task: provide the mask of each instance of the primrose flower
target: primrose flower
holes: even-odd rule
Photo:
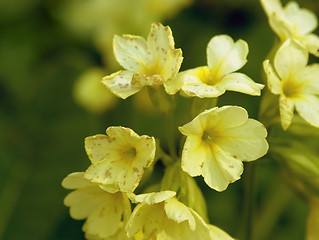
[[[182,53],[181,49],[175,49],[174,46],[175,45],[171,30],[168,26],[165,27],[159,23],[153,23],[151,26],[151,30],[148,36],[147,41],[143,38],[139,36],[127,35],[119,36],[115,35],[113,43],[114,53],[117,60],[126,70],[122,70],[105,77],[102,82],[116,95],[124,99],[136,93],[145,86],[157,87],[163,85],[167,93],[171,95],[180,90],[181,84],[177,82],[175,78],[178,72],[182,62]]]
[[[162,191],[162,192],[143,194],[135,196],[134,200],[139,203],[135,208],[126,226],[126,231],[129,237],[134,237],[142,231],[143,237],[142,239],[154,239],[161,240],[172,239],[176,240],[211,239],[209,228],[202,218],[194,211],[180,202],[174,197],[176,193],[171,191]]]
[[[142,136],[137,135],[134,131],[128,128],[120,127],[109,127],[106,131],[107,135],[103,135],[101,134],[85,138],[85,148],[88,156],[92,164],[86,171],[85,178],[100,185],[100,187],[107,191],[112,192],[120,191],[125,192],[133,192],[139,183],[144,171],[144,168],[149,167],[155,156],[155,138],[144,135]]]
[[[219,35],[212,38],[208,44],[207,49],[207,60],[208,66],[203,66],[199,67],[179,73],[178,78],[179,81],[183,82],[182,90],[189,96],[196,96],[201,98],[210,97],[217,97],[225,93],[226,90],[234,91],[254,95],[260,95],[260,91],[264,86],[264,85],[256,83],[243,73],[234,72],[241,68],[242,68],[247,61],[246,59],[248,52],[248,46],[246,42],[242,40],[235,41],[227,35]]]
[[[201,113],[190,122],[179,128],[180,132],[187,136],[182,155],[182,169],[192,177],[202,175],[208,186],[218,191],[222,191],[226,189],[229,184],[239,179],[243,171],[243,165],[242,161],[253,161],[263,156],[268,150],[268,144],[265,138],[267,134],[266,130],[261,123],[253,119],[249,119],[247,112],[244,108],[233,106],[226,106],[218,108],[217,107],[207,110]]]
[[[282,43],[291,38],[295,40],[310,52],[316,56],[319,56],[319,37],[312,33],[318,26],[318,21],[316,15],[308,9],[300,8],[297,2],[292,1],[287,3],[283,8],[279,0],[261,0],[261,3],[268,17],[270,26],[280,39]]]
[[[123,229],[124,224],[128,219],[131,213],[130,201],[126,195],[120,192],[114,193],[110,193],[103,190],[96,184],[90,182],[84,178],[84,172],[76,172],[70,174],[63,180],[62,185],[65,188],[70,189],[74,189],[74,191],[68,194],[64,200],[64,204],[70,208],[70,214],[72,218],[79,220],[87,218],[83,226],[83,230],[88,239],[107,239],[110,237],[117,237]]]
[[[265,60],[263,64],[267,77],[268,87],[273,94],[279,95],[279,107],[282,127],[285,131],[290,126],[294,113],[294,107],[301,117],[310,124],[319,128],[319,64],[307,65],[308,59],[308,52],[293,40],[287,40],[278,50],[274,58],[274,69],[269,60]]]

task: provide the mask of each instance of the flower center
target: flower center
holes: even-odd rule
[[[202,141],[203,141],[208,144],[211,144],[215,139],[215,137],[212,131],[204,131],[202,137]]]
[[[124,158],[128,159],[132,159],[136,157],[137,153],[136,148],[132,147],[129,147],[123,151],[122,154]]]
[[[219,82],[220,78],[213,72],[207,67],[203,67],[199,69],[199,70],[196,74],[199,79],[201,79],[202,82],[208,85],[213,86],[217,84]]]
[[[284,82],[282,82],[282,87],[284,95],[288,98],[291,98],[298,97],[300,90],[300,86],[297,84],[292,80],[288,80]]]

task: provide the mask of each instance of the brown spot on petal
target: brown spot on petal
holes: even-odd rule
[[[135,166],[133,169],[134,172],[138,173],[139,171]]]
[[[112,176],[111,172],[108,170],[106,170],[105,175],[106,178],[111,178]]]

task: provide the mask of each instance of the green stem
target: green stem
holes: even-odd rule
[[[168,149],[170,154],[173,159],[176,159],[177,157],[176,149],[175,134],[175,129],[174,116],[173,112],[172,112],[165,115],[165,124],[167,139]]]
[[[253,226],[253,215],[255,199],[255,187],[254,183],[255,179],[255,175],[256,167],[254,162],[250,162],[245,164],[245,173],[244,184],[245,182],[244,191],[244,200],[243,219],[242,236],[241,240],[252,240]]]

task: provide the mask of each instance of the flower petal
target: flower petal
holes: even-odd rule
[[[302,69],[307,65],[308,61],[308,55],[307,51],[294,41],[289,39],[279,48],[275,56],[274,61],[275,70],[276,70],[279,76],[282,80],[285,79],[289,79],[291,75],[295,74],[297,72],[301,69]]]
[[[167,216],[170,219],[178,223],[180,223],[184,221],[188,221],[188,225],[189,223],[190,230],[194,231],[196,227],[195,219],[194,218],[188,207],[186,206],[180,202],[175,198],[170,198],[165,200],[164,208]]]
[[[232,73],[223,77],[223,78],[215,85],[218,86],[222,89],[243,93],[255,96],[260,96],[261,92],[260,92],[264,85],[262,84],[255,83],[254,81],[244,74],[240,73]]]
[[[90,215],[94,209],[95,209],[104,202],[106,197],[108,193],[107,193],[95,185],[94,185],[90,187],[82,188],[78,189],[68,194],[64,200],[64,205],[69,206],[70,208],[70,214],[73,219],[78,219],[76,220],[84,219]]]
[[[281,82],[274,70],[269,61],[270,60],[265,60],[263,63],[263,67],[267,77],[267,82],[269,90],[274,94],[279,94],[282,92],[281,87]]]
[[[218,145],[214,144],[211,148],[211,155],[207,154],[207,157],[204,162],[203,171],[202,176],[203,174],[204,180],[208,186],[217,191],[224,191],[229,184],[239,179],[243,171],[243,165],[242,161],[232,157],[223,151]]]
[[[308,34],[308,35],[303,38],[302,37],[302,42],[306,47],[309,51],[309,52],[317,57],[319,57],[319,37],[317,35],[313,34]]]
[[[208,225],[210,232],[211,238],[215,240],[235,240],[230,236],[224,231],[216,226],[210,224]]]
[[[138,92],[138,91],[143,87],[138,85],[134,85],[131,83],[133,76],[134,73],[130,71],[119,71],[103,78],[102,83],[107,87],[117,96],[123,99],[125,99],[130,96]]]
[[[108,136],[100,134],[96,135],[85,138],[85,149],[88,156],[91,162],[92,163],[96,163],[106,158],[106,157],[111,158],[115,158],[114,152],[113,148],[117,146],[117,144],[113,139]]]
[[[149,204],[154,204],[159,203],[165,201],[165,200],[175,196],[176,194],[176,192],[172,191],[160,191],[162,192],[157,192],[142,194],[136,195],[133,197],[135,202],[139,202],[139,203],[143,202]]]
[[[275,12],[282,12],[282,6],[280,0],[260,0],[262,6],[264,10],[268,17]]]
[[[299,35],[305,35],[313,31],[317,28],[318,24],[317,19],[315,14],[309,10],[308,9],[300,8],[297,2],[292,1],[287,3],[283,10],[284,10],[285,17],[288,21],[292,23],[294,27],[293,30]]]
[[[222,134],[218,141],[218,144],[222,149],[233,157],[242,161],[252,161],[257,159],[261,157],[267,153],[268,149],[268,144],[266,140],[267,132],[264,126],[259,122],[253,119],[248,119],[246,123],[242,125],[235,128],[229,128],[224,130]]]
[[[139,36],[129,35],[125,35],[121,36],[115,35],[113,39],[113,44],[114,54],[117,60],[120,64],[123,67],[127,70],[137,72],[141,72],[144,68],[144,64],[146,60],[147,56],[147,43],[145,39]]]
[[[207,49],[207,59],[208,65],[212,72],[214,72],[216,77],[222,77],[227,74],[235,71],[239,69],[247,62],[248,46],[246,42],[242,40],[239,40],[235,42],[233,40],[230,36],[226,35],[219,35],[212,38],[208,44]]]
[[[182,166],[183,171],[187,172],[192,177],[201,175],[202,171],[202,167],[204,162],[207,158],[208,153],[209,154],[207,146],[203,145],[201,137],[193,136],[192,136],[187,137],[187,138],[183,148],[182,157],[181,168]]]
[[[117,232],[121,226],[122,218],[125,212],[125,207],[129,207],[128,199],[124,199],[122,193],[115,194],[111,194],[108,198],[106,198],[103,204],[95,209],[88,217],[87,220],[83,226],[83,230],[89,234],[97,236],[103,239],[112,236],[117,233]]]
[[[87,187],[92,185],[88,180],[84,178],[84,172],[75,172],[68,175],[68,176],[64,178],[62,182],[62,186],[67,189],[75,189],[80,188]]]
[[[154,23],[151,25],[151,29],[147,39],[147,43],[148,45],[149,51],[154,53],[156,52],[159,54],[155,57],[165,56],[168,49],[173,49],[175,44],[174,39],[172,35],[172,32],[169,26],[164,27],[162,24],[158,23]]]
[[[288,129],[292,121],[293,117],[294,106],[294,102],[293,101],[286,98],[285,96],[281,95],[279,99],[279,108],[280,112],[281,124],[284,130]]]
[[[316,96],[309,95],[307,96],[302,96],[304,97],[296,100],[295,99],[295,104],[297,112],[299,113],[301,117],[305,119],[307,122],[316,127],[319,127],[319,98]]]

